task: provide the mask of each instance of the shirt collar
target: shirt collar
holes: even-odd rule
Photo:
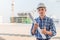
[[[45,20],[46,20],[46,16],[42,19]],[[41,19],[41,17],[39,16],[40,21]]]

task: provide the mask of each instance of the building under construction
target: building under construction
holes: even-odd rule
[[[31,19],[29,17],[28,13],[18,13],[18,15],[17,13],[18,17],[12,17],[10,19],[12,24],[13,23],[32,23]],[[12,22],[12,18],[14,19],[14,22]]]

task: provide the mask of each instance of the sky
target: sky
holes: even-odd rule
[[[18,13],[26,11],[32,11],[36,9],[38,4],[41,3],[45,3],[45,4],[47,8],[47,12],[45,13],[49,16],[56,16],[56,18],[60,19],[59,16],[60,18],[60,0],[13,0],[15,1],[14,10],[14,16],[17,16],[17,12]],[[11,12],[12,7],[11,9],[12,0],[0,0],[0,17],[2,17],[0,20],[2,19],[2,22],[5,23],[9,23],[10,22],[10,18],[12,15],[12,10]],[[35,13],[35,16],[37,16],[37,13]]]

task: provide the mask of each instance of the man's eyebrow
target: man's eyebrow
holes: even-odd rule
[[[42,9],[43,11],[43,8]]]

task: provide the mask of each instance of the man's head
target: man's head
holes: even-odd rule
[[[44,4],[45,3],[40,3],[38,6],[37,11],[38,9],[39,16],[43,17],[44,15],[45,17],[46,7]]]

